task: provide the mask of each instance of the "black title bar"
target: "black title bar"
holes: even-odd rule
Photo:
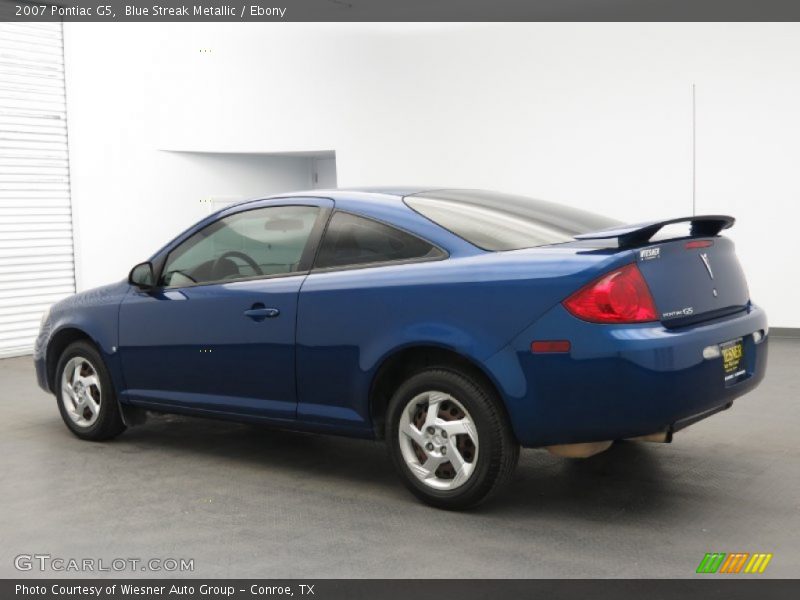
[[[238,579],[234,580],[162,579],[121,580],[107,579],[54,579],[0,580],[0,597],[4,600],[117,600],[137,598],[143,600],[197,599],[214,600],[362,600],[439,600],[455,598],[459,600],[491,600],[499,597],[505,600],[554,600],[569,599],[592,600],[643,598],[650,600],[689,600],[700,597],[704,600],[779,599],[800,598],[800,580],[771,580],[715,576],[686,580],[665,579],[615,580],[476,580],[464,579],[416,580],[355,580],[351,579],[297,580]]]
[[[800,1],[796,0],[228,0],[60,0],[54,3],[37,3],[28,1],[0,0],[0,21],[30,21],[163,22],[240,21],[263,22],[382,22],[403,21],[426,22],[496,22],[519,21],[542,22],[638,22],[679,21],[686,22],[719,21],[737,22],[760,21],[800,21]]]

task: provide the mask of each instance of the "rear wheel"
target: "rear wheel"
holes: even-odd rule
[[[464,509],[482,502],[497,491],[510,479],[518,458],[519,448],[494,393],[467,375],[444,369],[430,369],[417,373],[401,385],[390,401],[386,434],[390,455],[408,488],[418,497],[429,504],[445,509]]]
[[[100,441],[112,438],[120,434],[125,428],[110,377],[101,356],[89,342],[79,341],[68,346],[61,356],[56,369],[55,391],[61,416],[68,428],[77,436],[83,439]]]

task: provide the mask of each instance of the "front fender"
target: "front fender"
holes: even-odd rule
[[[131,287],[125,282],[121,282],[77,294],[63,300],[52,307],[49,315],[43,324],[34,346],[34,359],[40,386],[51,392],[50,378],[61,351],[69,343],[77,337],[85,337],[92,341],[102,355],[116,390],[124,389],[124,384],[118,350],[118,324],[120,303]]]

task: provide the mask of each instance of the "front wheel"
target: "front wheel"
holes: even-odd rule
[[[120,434],[125,428],[110,377],[100,354],[90,343],[79,341],[68,346],[61,356],[56,369],[55,391],[61,416],[68,428],[79,438],[98,441],[112,438]]]
[[[407,486],[417,497],[434,506],[447,509],[463,509],[476,505],[491,496],[511,478],[520,450],[494,392],[465,374],[444,369],[430,369],[417,373],[401,385],[391,399],[388,414],[386,436],[391,457]]]

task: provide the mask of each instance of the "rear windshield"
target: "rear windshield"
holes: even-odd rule
[[[505,251],[574,241],[574,235],[598,230],[618,225],[618,221],[577,209],[525,197],[475,190],[439,190],[405,197],[408,206],[439,225],[478,247],[490,251]]]

